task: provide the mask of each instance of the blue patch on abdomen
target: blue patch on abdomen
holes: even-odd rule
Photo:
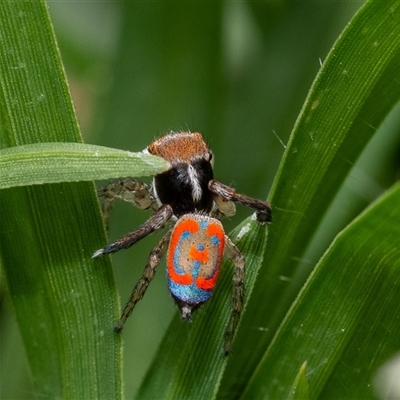
[[[209,299],[212,294],[212,290],[204,290],[197,287],[195,283],[188,285],[184,285],[178,284],[168,279],[168,284],[170,292],[177,298],[181,300],[190,304],[197,304],[202,303]]]

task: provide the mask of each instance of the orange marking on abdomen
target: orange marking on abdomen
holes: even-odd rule
[[[209,257],[209,253],[207,249],[199,250],[193,245],[190,248],[189,255],[191,259],[195,261],[199,261],[200,263],[204,263],[208,261]]]
[[[168,273],[171,278],[175,283],[185,285],[190,285],[193,281],[193,277],[189,274],[178,274],[174,267],[174,255],[182,235],[186,230],[191,234],[196,233],[199,229],[199,225],[197,221],[193,220],[186,220],[180,222],[175,228],[173,234],[170,239],[170,244],[167,263]]]

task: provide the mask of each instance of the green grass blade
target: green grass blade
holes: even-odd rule
[[[243,398],[262,398],[285,399],[302,363],[307,362],[307,375],[311,398],[374,398],[371,383],[378,367],[398,350],[397,334],[400,328],[399,310],[400,298],[400,246],[394,244],[400,236],[400,186],[398,183],[344,230],[340,233],[313,272],[287,316],[243,395]]]
[[[168,168],[168,162],[160,158],[148,154],[138,153],[79,143],[39,143],[22,146],[18,146],[0,150],[0,189],[18,186],[24,186],[36,184],[82,181],[89,181],[130,176],[134,177],[151,175],[162,172]]]
[[[304,362],[300,368],[296,377],[292,388],[290,394],[289,392],[288,399],[291,400],[305,400],[309,399],[309,390],[307,377],[306,372],[307,366],[307,362]]]
[[[121,359],[120,338],[112,332],[113,319],[117,316],[118,304],[110,262],[106,259],[93,263],[91,253],[105,243],[104,229],[92,182],[3,189],[0,194],[0,211],[2,218],[0,233],[0,251],[4,275],[12,308],[15,314],[27,354],[34,386],[32,394],[38,397],[74,399],[121,398]],[[1,1],[0,6],[1,33],[0,58],[0,98],[1,148],[41,142],[80,142],[81,138],[48,14],[44,1],[27,1],[21,2]]]
[[[230,360],[221,387],[221,395],[241,392],[252,374],[297,292],[284,293],[303,283],[291,280],[331,203],[355,162],[384,119],[399,100],[400,92],[400,77],[398,73],[400,62],[400,1],[369,1],[356,15],[334,45],[313,85],[295,126],[275,181],[270,198],[274,213],[263,271],[259,277],[236,340],[240,344],[236,349],[237,358]],[[324,232],[324,238],[329,242],[343,225],[343,221],[341,227],[334,226],[330,231]],[[264,332],[248,329],[249,326],[264,327]],[[308,268],[316,263],[316,258],[309,260]],[[342,215],[339,208],[337,214]],[[321,256],[321,252],[313,257]]]

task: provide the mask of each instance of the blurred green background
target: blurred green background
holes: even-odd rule
[[[202,132],[215,154],[215,173],[217,178],[254,197],[266,198],[289,135],[313,79],[334,41],[363,2],[308,2],[298,1],[252,2],[58,2],[48,1],[49,7],[85,142],[135,151],[141,150],[155,138],[170,131],[187,130]],[[161,268],[144,299],[135,310],[124,330],[124,363],[125,393],[128,398],[134,394],[176,309],[167,290],[164,273]],[[3,295],[1,305],[1,375],[7,372],[7,382],[2,378],[2,398],[32,398],[32,393],[24,353],[15,323]],[[156,239],[153,235],[131,249],[118,253],[113,258],[118,288],[123,304],[141,274],[149,252]],[[109,238],[113,240],[133,229],[145,220],[147,213],[134,209],[128,204],[118,203],[111,218]],[[250,212],[238,206],[238,214],[225,224],[228,231]]]

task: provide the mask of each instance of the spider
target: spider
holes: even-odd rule
[[[134,203],[139,209],[152,209],[154,212],[150,218],[135,230],[94,253],[93,258],[128,248],[146,236],[162,228],[171,220],[175,222],[174,226],[161,238],[151,251],[142,275],[133,290],[120,318],[116,324],[114,330],[120,332],[136,304],[144,295],[154,275],[162,257],[167,253],[167,277],[169,290],[179,309],[182,320],[191,321],[193,312],[209,299],[214,290],[223,256],[231,260],[235,266],[233,278],[232,309],[224,339],[224,354],[228,355],[231,349],[233,339],[243,307],[244,296],[245,266],[244,257],[236,246],[225,233],[219,218],[236,214],[235,201],[255,210],[257,222],[263,225],[271,221],[271,204],[238,193],[233,189],[214,179],[213,168],[213,154],[204,141],[200,133],[181,132],[177,133],[172,132],[151,143],[143,152],[162,157],[170,163],[170,169],[153,177],[152,184],[148,185],[134,179],[126,179],[112,183],[98,190],[98,195],[103,198],[103,212],[107,218],[115,198]]]

